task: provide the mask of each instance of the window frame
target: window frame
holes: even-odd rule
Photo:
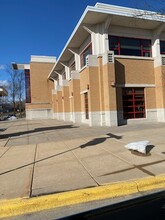
[[[109,50],[110,50],[114,51],[115,54],[116,55],[124,55],[126,54],[121,54],[121,48],[122,50],[121,43],[121,39],[130,39],[139,40],[140,44],[140,50],[139,50],[141,54],[140,56],[132,54],[127,56],[131,56],[146,57],[152,57],[152,50],[151,39],[138,38],[130,37],[118,36],[114,35],[110,35],[108,36],[109,40]],[[112,49],[112,46],[110,49],[110,39],[111,37],[115,37],[117,40],[117,47]],[[141,41],[146,41],[144,40],[150,41],[150,50],[143,49],[145,48],[145,45],[141,43],[143,42]],[[144,56],[145,53],[149,53],[151,55],[149,56]],[[117,54],[115,52],[116,50],[117,52]]]
[[[92,43],[90,42],[84,49],[80,54],[80,63],[82,69],[86,64],[86,57],[91,54],[92,54]],[[88,54],[84,56],[85,52],[89,51],[87,50],[90,50],[90,54],[89,52]]]
[[[145,91],[143,87],[126,87],[122,89],[122,94],[123,112],[123,118],[126,119],[135,119],[144,118],[146,117],[146,113],[145,108],[146,108],[145,101]],[[139,116],[141,117],[138,117]]]

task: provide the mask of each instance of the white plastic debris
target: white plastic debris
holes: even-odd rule
[[[12,116],[7,119],[9,120],[14,120],[18,119],[14,116]]]
[[[138,152],[146,154],[146,148],[147,146],[150,142],[148,140],[144,140],[144,141],[133,142],[126,145],[125,146],[127,149],[132,150],[138,151]]]

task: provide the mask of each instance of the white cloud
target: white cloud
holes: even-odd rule
[[[0,70],[4,70],[5,69],[5,65],[0,65]]]
[[[8,86],[8,81],[6,80],[0,80],[0,86]]]

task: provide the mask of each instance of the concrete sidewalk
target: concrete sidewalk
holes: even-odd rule
[[[113,128],[105,127],[89,127],[84,125],[80,125],[53,120],[37,120],[33,121],[19,120],[7,122],[0,122],[0,199],[7,199],[29,197],[86,188],[95,186],[99,186],[117,182],[131,180],[164,174],[165,170],[165,124],[161,123],[148,123],[122,126]],[[148,154],[144,155],[131,152],[123,146],[128,143],[142,140],[149,140],[151,144],[148,149]]]

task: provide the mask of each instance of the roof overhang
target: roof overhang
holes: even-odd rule
[[[111,5],[104,4],[100,3],[97,3],[94,7],[90,6],[88,6],[85,10],[76,26],[67,42],[58,59],[56,63],[49,74],[48,78],[52,77],[52,78],[56,77],[57,73],[55,72],[61,72],[64,67],[61,63],[62,62],[67,62],[74,55],[70,52],[69,48],[79,48],[80,46],[89,35],[89,33],[88,32],[84,30],[84,25],[88,24],[88,25],[92,26],[101,23],[105,22],[105,21],[109,16],[111,19],[111,25],[124,26],[130,27],[135,27],[135,21],[136,23],[136,28],[141,28],[145,29],[152,30],[156,29],[160,24],[161,23],[165,22],[165,15],[162,15],[158,13],[152,11],[148,11],[137,9],[122,7]]]
[[[30,65],[28,64],[21,64],[13,63],[11,64],[13,69],[16,70],[21,70],[30,69]]]

